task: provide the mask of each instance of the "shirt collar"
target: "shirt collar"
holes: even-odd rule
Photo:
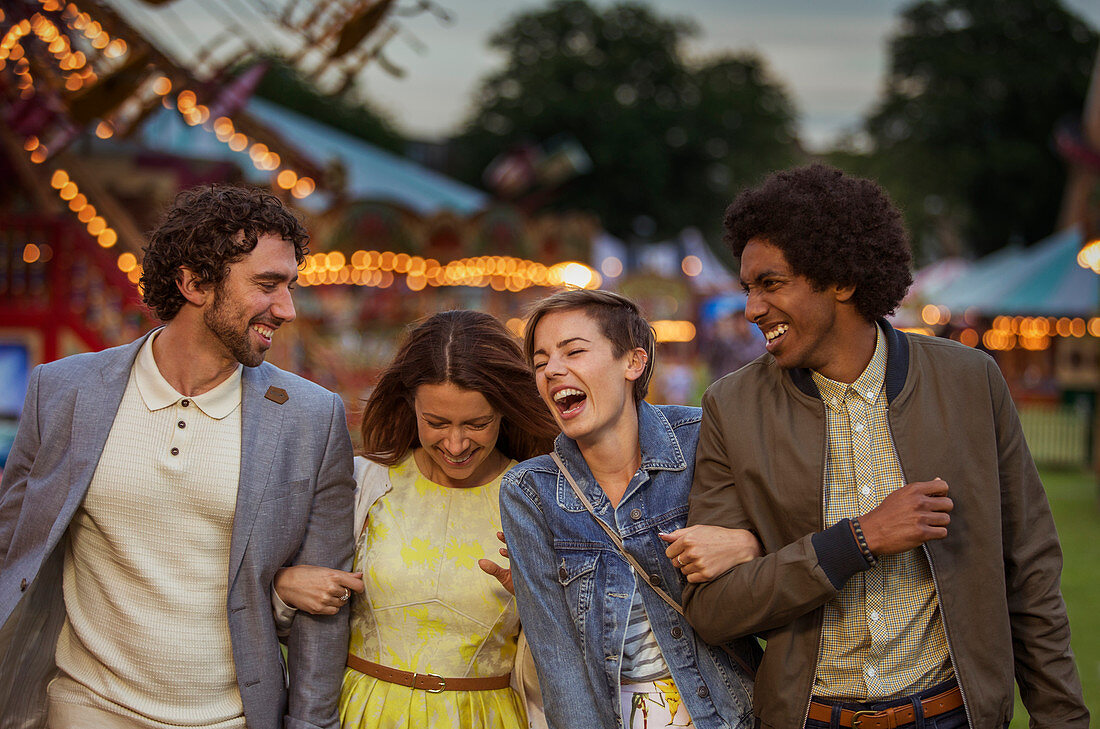
[[[638,404],[639,434],[641,454],[641,469],[649,471],[657,470],[680,471],[687,467],[687,462],[675,433],[668,419],[659,407],[654,406],[643,400]],[[563,434],[558,434],[555,443],[556,450],[575,476],[579,473],[591,473],[582,455],[576,442]]]
[[[136,384],[144,404],[152,412],[175,404],[185,400],[190,400],[206,415],[215,419],[223,419],[236,409],[241,403],[241,380],[243,366],[239,364],[232,375],[212,389],[199,395],[188,397],[181,395],[162,375],[153,357],[152,344],[158,333],[154,333],[143,345],[136,358],[133,371]]]
[[[812,378],[818,389],[822,400],[830,409],[839,412],[844,411],[844,399],[849,392],[853,392],[869,404],[873,403],[882,390],[885,377],[888,349],[886,339],[882,330],[876,325],[876,345],[874,353],[866,368],[851,385],[832,380],[815,371],[811,371]]]

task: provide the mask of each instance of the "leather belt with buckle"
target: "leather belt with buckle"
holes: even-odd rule
[[[916,721],[916,712],[911,702],[901,705],[880,710],[863,710],[841,709],[840,726],[855,729],[894,729]],[[963,705],[961,691],[956,685],[954,688],[921,701],[925,718],[936,716],[958,708]],[[808,718],[816,721],[828,723],[832,720],[833,705],[818,701],[811,701]]]
[[[384,681],[432,693],[440,693],[444,691],[502,689],[510,686],[511,674],[480,678],[451,678],[429,673],[424,674],[405,671],[385,666],[362,659],[349,653],[345,665],[357,671]]]

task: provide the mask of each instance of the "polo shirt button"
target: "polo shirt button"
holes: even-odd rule
[[[561,566],[558,572],[560,580],[565,581],[568,577],[568,572],[565,566]]]
[[[23,578],[20,583],[20,588],[21,592],[22,592],[26,591],[28,584],[27,579]]]
[[[651,584],[655,586],[659,586],[662,582],[661,575],[654,573],[649,576],[649,580]]]
[[[173,447],[172,449],[171,447],[170,454],[173,456],[178,456],[179,454],[179,450],[177,447]]]
[[[180,403],[182,407],[188,407],[191,401],[187,399],[183,399]]]
[[[670,631],[673,638],[681,638],[683,635],[683,629],[679,626],[674,626]]]
[[[640,520],[642,516],[641,509],[635,508],[630,511],[630,518],[635,521]]]
[[[696,692],[700,698],[707,698],[709,695],[709,690],[705,685],[699,687]]]

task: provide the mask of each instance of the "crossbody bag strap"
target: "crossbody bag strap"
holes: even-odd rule
[[[683,608],[666,592],[649,581],[646,577],[646,571],[625,548],[621,539],[617,532],[596,515],[591,503],[581,490],[559,456],[555,451],[551,456],[579,499],[593,518],[603,529],[616,545],[620,552],[646,584],[650,587],[679,614],[683,616]],[[755,670],[735,649],[728,645],[721,645],[720,648],[745,671],[748,676],[755,677]]]
[[[555,451],[551,456],[582,503],[593,518],[600,525],[617,547],[620,552],[645,583],[650,587],[679,614],[683,616],[683,609],[667,592],[653,584],[646,576],[647,572],[625,548],[621,538],[617,532],[605,522],[597,516],[591,503],[582,491],[561,459]]]

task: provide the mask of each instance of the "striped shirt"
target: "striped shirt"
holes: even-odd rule
[[[818,696],[862,701],[894,698],[923,690],[954,677],[930,565],[923,549],[917,548],[900,554],[879,556],[878,566],[852,577],[835,598],[825,604],[822,640],[813,693]],[[825,478],[824,526],[829,527],[842,519],[862,516],[880,504],[888,494],[906,484],[889,429],[885,387],[887,345],[883,333],[878,330],[875,353],[864,372],[850,385],[833,381],[815,372],[811,373],[826,407],[828,448]]]
[[[634,683],[648,682],[671,676],[670,672],[659,647],[646,613],[639,588],[635,590],[628,619],[623,649],[623,656],[620,673],[623,680]]]

